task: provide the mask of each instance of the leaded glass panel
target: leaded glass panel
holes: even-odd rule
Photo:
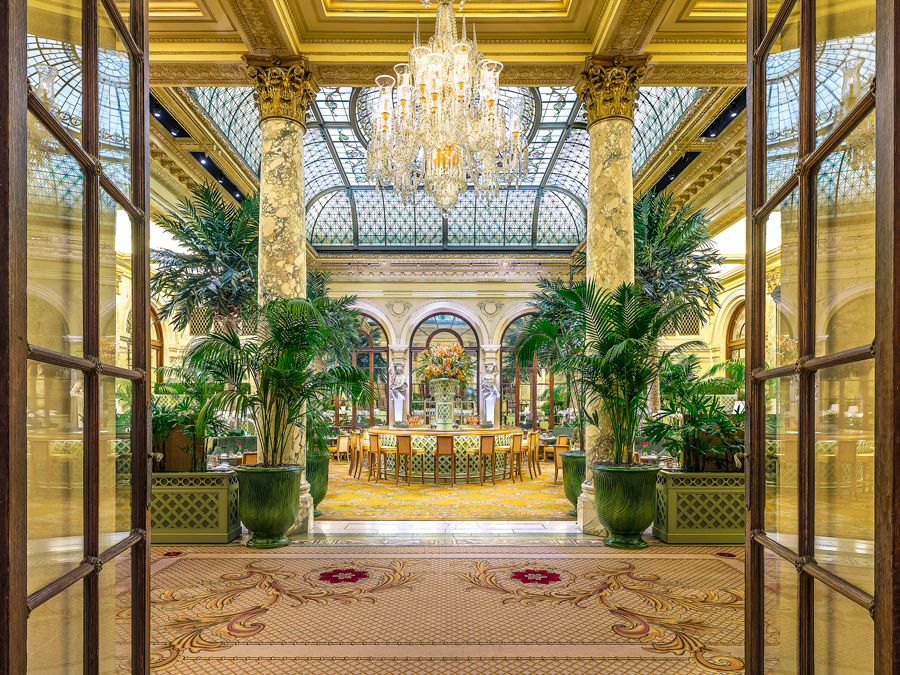
[[[304,179],[304,196],[309,200],[325,190],[335,187],[343,187],[343,181],[326,142],[322,129],[318,127],[310,127],[305,135],[303,143]]]
[[[586,226],[585,213],[571,196],[551,190],[545,190],[542,195],[538,215],[538,243],[545,245],[564,246],[568,245],[577,246],[586,234]]]
[[[448,244],[453,245],[474,245],[476,241],[475,234],[475,226],[476,210],[481,208],[481,204],[476,204],[474,191],[466,191],[460,198],[456,206],[448,214]],[[505,201],[505,195],[501,200]]]
[[[353,193],[355,204],[360,245],[372,245],[384,243],[385,226],[383,193],[372,190],[358,190]]]
[[[441,245],[443,236],[443,218],[441,210],[421,191],[414,206],[416,214],[416,243],[427,245]]]
[[[506,204],[505,194],[498,198],[486,203],[477,204],[475,208],[475,222],[476,244],[482,246],[502,246],[504,242],[504,220]]]
[[[688,110],[704,89],[697,87],[641,87],[634,115],[634,125],[632,129],[632,152],[633,172],[637,173],[656,148],[662,143],[666,136]]]
[[[572,87],[540,87],[539,91],[541,99],[541,125],[548,124],[566,124],[578,103],[576,93]]]
[[[349,108],[349,104],[352,91],[352,87],[328,87],[320,89],[317,95],[315,104],[320,115],[321,115],[323,123],[350,123]]]
[[[505,214],[505,243],[509,245],[530,245],[532,238],[532,228],[535,202],[537,191],[529,190],[507,191],[507,200]]]
[[[384,200],[385,218],[385,236],[384,243],[388,244],[399,245],[416,241],[416,227],[417,215],[415,205],[404,206],[395,194],[389,191],[382,191],[382,196]]]
[[[351,186],[358,185],[367,186],[371,185],[366,176],[366,150],[350,128],[337,128],[329,127],[327,129],[330,139],[334,146]]]
[[[308,239],[314,245],[318,244],[332,246],[353,245],[353,235],[352,212],[349,191],[345,190],[338,190],[320,197],[308,209],[306,216]]]
[[[552,169],[549,176],[548,185],[562,187],[573,193],[586,205],[588,201],[588,191],[590,148],[590,138],[588,133],[585,129],[573,128],[568,130],[568,136]]]
[[[262,134],[259,128],[259,114],[254,100],[252,87],[197,87],[187,89],[206,111],[212,120],[229,140],[234,148],[254,171],[258,172],[260,167]]]
[[[564,128],[539,128],[528,149],[529,159],[528,175],[520,181],[522,185],[539,185],[544,177],[549,166],[553,155],[565,130]]]

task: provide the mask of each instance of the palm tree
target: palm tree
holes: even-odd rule
[[[685,343],[657,355],[659,340],[669,322],[687,309],[686,305],[663,308],[646,300],[638,284],[623,284],[611,292],[599,289],[589,280],[553,289],[554,303],[565,319],[565,323],[540,318],[530,323],[516,350],[525,359],[533,358],[544,350],[556,350],[563,339],[570,353],[560,353],[550,366],[557,371],[571,374],[577,390],[581,391],[582,416],[592,425],[599,427],[601,414],[608,419],[613,442],[609,459],[617,464],[630,461],[635,436],[639,425],[646,415],[649,386],[659,373],[660,363],[698,343]],[[560,338],[565,324],[567,337]]]
[[[161,300],[159,319],[171,321],[177,330],[185,330],[195,312],[210,312],[215,322],[236,328],[245,310],[256,305],[258,250],[259,211],[259,194],[247,195],[240,205],[230,204],[212,183],[192,187],[190,197],[183,200],[177,209],[158,216],[158,224],[171,234],[186,252],[155,249],[151,250],[151,261],[157,266],[151,281],[151,295]]]
[[[691,203],[675,207],[675,195],[667,192],[656,194],[650,191],[634,203],[635,253],[635,281],[646,299],[664,308],[683,306],[689,310],[686,315],[696,315],[704,325],[714,309],[719,306],[718,294],[722,288],[715,274],[723,260],[713,245],[705,211],[695,209]],[[652,413],[659,410],[659,379],[651,383],[650,404]]]
[[[317,370],[314,363],[330,344],[343,341],[347,337],[337,335],[313,303],[305,299],[276,299],[259,308],[254,314],[258,327],[256,336],[243,340],[232,326],[196,339],[189,347],[185,360],[189,366],[200,369],[229,387],[215,394],[207,404],[207,408],[227,410],[238,416],[251,415],[255,423],[262,466],[271,467],[283,464],[293,435],[291,431],[295,425],[303,428],[310,443],[318,451],[323,441],[323,431],[329,423],[325,415],[326,403],[333,392],[340,391],[349,398],[367,403],[375,397],[375,390],[367,371],[339,364]]]
[[[357,301],[356,295],[333,298],[329,296],[330,290],[331,272],[319,269],[312,269],[307,272],[307,299],[321,315],[325,324],[331,329],[333,341],[325,345],[324,352],[318,356],[323,363],[350,363],[353,351],[360,346],[359,322],[362,315],[361,311],[352,307]]]

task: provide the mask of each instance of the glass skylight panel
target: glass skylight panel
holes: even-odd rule
[[[316,105],[324,124],[335,123],[339,123],[350,124],[350,111],[349,106],[353,87],[329,87],[320,89],[316,98]]]
[[[550,190],[545,190],[542,195],[538,215],[538,245],[567,246],[577,246],[586,234],[586,224],[584,212],[576,201],[568,195]]]
[[[353,244],[353,236],[352,213],[348,190],[338,190],[323,196],[314,203],[306,215],[308,236],[309,241],[314,245],[341,246]]]
[[[586,206],[588,199],[588,185],[590,150],[590,137],[586,130],[578,128],[571,128],[555,164],[552,168],[548,182],[549,186],[558,186],[575,194]]]
[[[817,44],[815,65],[816,73],[816,128],[817,140],[821,140],[837,122],[844,118],[855,103],[868,89],[875,75],[875,32],[858,36],[832,39]],[[800,105],[796,99],[789,102],[795,107]]]
[[[258,172],[260,168],[262,133],[259,127],[259,114],[253,98],[253,87],[197,87],[188,89],[194,97],[253,171]]]
[[[322,129],[318,127],[310,127],[304,137],[303,148],[304,194],[308,201],[326,189],[343,185],[342,179],[325,140]]]
[[[504,226],[506,203],[506,194],[501,193],[500,197],[492,200],[488,203],[483,203],[476,205],[474,210],[475,222],[475,243],[479,246],[502,246],[504,242]]]
[[[573,87],[539,87],[542,104],[541,124],[566,124],[574,108],[579,103]]]
[[[508,190],[504,224],[505,238],[505,245],[532,245],[532,229],[535,201],[537,194],[537,190],[522,190],[516,191]]]
[[[354,190],[353,195],[355,206],[360,245],[375,245],[384,243],[385,225],[385,209],[382,194],[373,190]]]
[[[416,202],[414,206],[416,215],[416,243],[424,245],[441,245],[443,235],[443,217],[441,211],[427,195],[420,191]]]
[[[74,135],[81,134],[82,108],[82,50],[80,44],[68,43],[29,34],[26,42],[27,78],[37,96]]]
[[[634,125],[632,129],[632,149],[633,171],[636,174],[644,163],[661,143],[704,89],[696,87],[641,87],[634,116]]]
[[[474,191],[468,191],[461,195],[455,207],[447,213],[448,225],[448,244],[453,245],[473,246],[476,242],[475,232],[476,204]],[[505,200],[505,195],[502,195],[501,200]]]
[[[389,191],[382,191],[385,213],[385,238],[384,243],[390,245],[409,245],[416,243],[416,224],[417,216],[414,204],[404,205],[394,193]]]
[[[367,186],[371,184],[366,177],[366,151],[351,129],[328,127],[327,131],[351,185],[362,185]]]
[[[529,147],[529,168],[527,177],[520,182],[524,185],[538,185],[543,179],[560,139],[565,131],[565,128],[538,128],[537,132]]]

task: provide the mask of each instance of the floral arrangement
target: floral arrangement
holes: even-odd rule
[[[420,356],[420,363],[415,372],[426,380],[438,378],[450,378],[466,383],[470,380],[474,371],[474,361],[461,345],[451,345],[447,346],[433,346],[422,352]]]

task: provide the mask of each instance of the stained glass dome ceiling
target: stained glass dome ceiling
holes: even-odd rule
[[[307,213],[306,223],[309,241],[319,249],[432,247],[487,248],[515,247],[549,249],[572,249],[585,237],[588,184],[589,141],[579,104],[572,87],[506,88],[505,96],[525,96],[531,135],[529,174],[518,190],[506,189],[492,202],[476,201],[470,191],[445,218],[424,194],[414,205],[402,205],[392,192],[378,192],[365,176],[369,88],[322,88],[314,104],[304,142],[304,185]],[[252,169],[259,171],[261,138],[251,87],[207,87],[189,89]],[[632,135],[634,169],[636,173],[702,91],[699,87],[644,87],[641,92]]]

